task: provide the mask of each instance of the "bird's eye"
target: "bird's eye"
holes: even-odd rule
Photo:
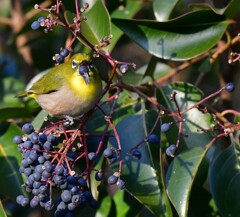
[[[76,60],[73,60],[72,63],[72,67],[74,70],[77,66],[77,64]]]

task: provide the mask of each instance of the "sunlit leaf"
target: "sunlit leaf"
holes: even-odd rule
[[[174,60],[186,60],[197,56],[211,49],[219,40],[222,36],[230,22],[225,20],[224,16],[220,16],[211,11],[205,10],[203,11],[198,11],[187,14],[183,16],[167,22],[160,22],[148,20],[138,20],[116,19],[112,19],[113,23],[135,42],[151,54],[157,57]]]

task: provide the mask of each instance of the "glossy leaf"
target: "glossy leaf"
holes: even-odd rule
[[[198,132],[199,129],[210,129],[212,118],[210,114],[205,114],[195,108],[182,115],[186,121],[183,124],[183,133],[189,136],[181,138],[180,145],[180,149],[177,156],[173,160],[167,171],[167,176],[166,178],[168,195],[179,215],[180,216],[187,216],[188,210],[189,199],[192,187],[192,184],[197,173],[202,171],[202,177],[205,177],[206,171],[205,169],[200,167],[201,163],[205,162],[206,146],[213,138],[210,134]],[[176,98],[180,111],[182,111],[192,106],[202,99],[203,94],[199,89],[189,84],[180,82],[162,88],[158,98],[162,100],[169,109],[176,111],[175,104],[170,100],[170,96],[173,91],[177,92]],[[175,144],[177,136],[178,130],[177,126],[174,124],[166,134],[169,144]],[[186,151],[182,151],[187,148],[189,149]]]
[[[210,134],[199,132],[200,129],[210,129],[212,122],[212,116],[208,113],[206,114],[200,111],[196,108],[194,108],[189,111],[182,116],[186,120],[183,124],[183,133],[188,135],[188,137],[182,137],[187,147],[189,148],[198,147],[196,146],[205,147],[212,139],[212,135]],[[190,84],[179,82],[177,83],[161,88],[161,95],[160,92],[158,98],[164,101],[169,109],[176,111],[175,104],[170,100],[170,96],[173,91],[177,93],[176,96],[176,100],[178,104],[180,111],[182,111],[192,106],[201,100],[204,94],[197,88]],[[171,144],[176,142],[177,136],[172,137],[171,132],[166,134]],[[175,127],[174,125],[170,128]],[[170,130],[173,131],[175,130]]]
[[[167,22],[160,22],[148,20],[136,20],[112,19],[113,23],[135,42],[151,54],[157,57],[174,60],[186,60],[198,56],[212,48],[222,36],[230,22],[225,20],[223,16],[217,15],[211,11],[206,10],[204,11],[198,11],[187,14],[183,16]]]
[[[81,22],[81,33],[93,46],[95,45],[99,45],[101,44],[100,40],[105,37],[110,35],[111,29],[110,17],[106,8],[102,0],[94,0],[96,1],[91,1],[89,5],[90,5],[89,9],[88,9],[84,12],[84,16],[88,19],[84,22]],[[84,41],[80,39],[83,43],[84,44],[88,46],[88,44]]]
[[[155,16],[158,21],[165,21],[169,20],[171,14],[173,10],[179,1],[180,0],[163,0],[159,1],[153,1],[153,5],[154,13]]]
[[[240,187],[239,185],[240,181],[240,171],[239,167],[240,163],[240,145],[232,140],[232,145],[231,145],[221,153],[217,157],[213,162],[210,167],[210,184],[211,192],[213,196],[215,202],[220,212],[224,216],[238,216],[240,212],[239,199],[240,201],[240,193],[239,195]]]
[[[135,146],[139,142],[144,138],[153,125],[156,115],[155,113],[150,112],[143,115],[135,115],[129,116],[123,119],[117,124],[116,128],[119,135],[122,147],[123,167],[121,178],[125,181],[126,187],[129,192],[138,200],[148,208],[154,215],[159,216],[164,216],[165,210],[161,195],[162,193],[159,187],[159,179],[155,170],[160,168],[154,168],[154,157],[151,153],[150,148],[147,143],[142,144],[139,148],[142,154],[141,160],[135,160],[127,153],[131,147]],[[116,139],[110,137],[110,143],[115,147],[117,147]],[[155,155],[159,154],[159,148],[158,144],[152,144],[157,151],[155,151]],[[115,168],[116,170],[118,165],[117,164]]]
[[[193,3],[189,5],[190,8],[196,10],[204,10],[209,9],[213,10],[216,14],[222,15],[225,14],[228,18],[232,18],[235,14],[240,6],[240,2],[237,0],[231,0],[231,1],[226,4],[227,3],[221,2],[220,2],[214,5],[206,3]]]
[[[186,217],[188,213],[188,209],[189,199],[193,182],[202,161],[205,156],[206,152],[205,148],[200,147],[196,147],[180,153],[176,156],[169,166],[166,177],[166,181],[167,191],[171,201],[180,217]]]
[[[20,173],[19,172],[19,165],[21,161],[22,158],[20,153],[17,149],[17,145],[12,142],[12,138],[16,135],[21,135],[22,133],[20,129],[15,125],[11,124],[3,123],[0,126],[0,133],[1,131],[0,140],[0,176],[2,177],[0,180],[0,193],[4,195],[13,199],[22,192],[21,187],[23,183],[22,177]]]
[[[127,0],[126,3],[126,5],[121,7],[121,6],[117,9],[111,13],[111,18],[122,18],[127,19],[131,18],[142,8],[143,4],[143,2],[141,1],[135,1]],[[111,33],[113,36],[112,40],[111,38],[111,43],[107,48],[109,52],[111,52],[115,46],[119,39],[123,34],[121,30],[119,30],[113,23],[112,26]]]

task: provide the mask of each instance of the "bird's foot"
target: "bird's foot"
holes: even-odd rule
[[[64,116],[66,120],[64,124],[67,128],[67,126],[72,126],[74,123],[74,118],[70,116],[66,116],[68,115]]]

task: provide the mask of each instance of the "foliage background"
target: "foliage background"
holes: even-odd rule
[[[236,36],[239,32],[239,12],[240,4],[238,0],[226,1],[190,1],[166,0],[160,1],[110,0],[105,2],[108,13],[104,11],[92,10],[85,16],[96,18],[101,26],[100,30],[94,29],[97,34],[109,30],[109,23],[101,21],[103,17],[111,17],[111,32],[113,38],[109,48],[112,57],[120,61],[133,62],[138,66],[135,71],[131,69],[123,78],[124,83],[137,87],[141,86],[149,88],[145,93],[175,112],[174,105],[169,96],[173,90],[177,91],[177,102],[182,110],[196,103],[203,97],[215,92],[229,82],[236,84],[234,93],[223,92],[207,103],[209,110],[217,115],[228,109],[239,111],[239,61],[229,65],[230,53],[239,51],[239,40]],[[181,138],[179,154],[173,159],[165,155],[165,150],[168,145],[175,143],[178,137],[178,125],[173,125],[168,133],[160,135],[160,122],[154,132],[162,138],[159,144],[151,145],[145,142],[140,148],[143,156],[140,161],[134,161],[128,155],[124,156],[124,165],[123,176],[128,190],[120,191],[106,185],[105,179],[99,188],[94,194],[102,204],[98,210],[87,208],[78,211],[75,216],[197,216],[230,216],[237,217],[240,210],[238,203],[240,195],[239,178],[239,145],[237,128],[231,137],[222,138],[209,147],[209,142],[216,137],[217,133],[198,133],[196,129],[209,129],[214,122],[212,116],[194,109],[185,114],[184,132],[188,134],[188,138]],[[53,216],[41,209],[23,209],[16,205],[15,198],[22,190],[23,178],[18,171],[21,155],[12,141],[12,136],[19,134],[22,123],[33,120],[41,110],[33,100],[23,101],[14,97],[18,91],[23,90],[28,82],[37,74],[53,66],[52,56],[68,43],[70,39],[69,30],[57,26],[49,35],[40,30],[34,31],[29,27],[33,21],[47,14],[33,9],[36,0],[1,0],[0,5],[0,163],[0,186],[1,203],[0,216]],[[156,118],[156,112],[143,96],[141,100],[136,92],[127,88],[121,94],[114,116],[114,121],[122,143],[123,154],[135,145],[149,132]],[[95,63],[105,81],[111,68],[99,58]],[[97,113],[94,124],[89,126],[89,130],[102,130],[104,125]],[[73,52],[87,52],[86,48],[77,41],[73,47]],[[63,0],[65,10],[74,11],[74,1]],[[238,122],[239,112],[234,115],[227,115],[228,124]],[[110,169],[107,164],[103,163],[107,175],[118,166],[116,164]],[[49,0],[39,1],[47,7],[53,3]],[[89,1],[89,5],[102,4],[102,1]],[[172,117],[165,117],[162,122],[174,121]],[[113,138],[107,145],[117,146]],[[86,31],[87,37],[91,37],[91,31]],[[135,17],[135,21],[127,20]]]

